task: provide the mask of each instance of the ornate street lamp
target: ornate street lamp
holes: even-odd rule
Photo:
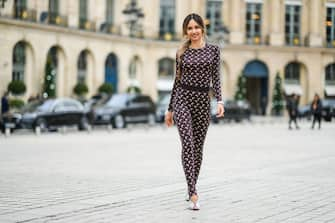
[[[129,33],[130,37],[134,37],[142,32],[142,27],[140,23],[140,19],[143,18],[144,18],[144,13],[143,13],[141,8],[138,8],[136,0],[131,0],[130,2],[122,12],[124,14],[128,17],[126,23],[128,24],[129,28]]]
[[[7,0],[0,0],[1,6],[1,8],[4,8],[5,6],[5,4]]]
[[[222,25],[221,26],[216,28],[213,34],[209,37],[209,41],[219,46],[221,49],[225,47],[224,46],[228,39],[228,35],[230,32],[226,26]]]

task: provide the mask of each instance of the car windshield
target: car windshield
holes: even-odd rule
[[[110,107],[118,107],[125,106],[126,103],[128,98],[128,95],[124,94],[121,94],[117,95],[112,96],[112,98],[108,101],[106,105]]]
[[[323,106],[335,106],[335,100],[329,99],[324,99],[322,102]]]
[[[50,110],[50,108],[54,102],[54,100],[48,100],[46,101],[41,105],[37,107],[37,111],[41,112],[45,112]]]

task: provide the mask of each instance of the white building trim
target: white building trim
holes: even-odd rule
[[[284,84],[284,90],[287,95],[292,95],[293,93],[299,95],[303,95],[303,93],[301,85],[297,84]]]
[[[335,2],[326,2],[325,5],[326,8],[335,8]]]
[[[285,0],[285,5],[297,5],[301,6],[302,4],[301,0]]]
[[[335,96],[335,86],[333,85],[329,85],[327,86],[326,84],[325,89],[327,96]]]
[[[263,3],[263,0],[245,0],[246,3]]]

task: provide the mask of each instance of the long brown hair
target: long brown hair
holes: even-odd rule
[[[191,40],[187,38],[187,27],[189,23],[192,19],[200,26],[205,37],[206,32],[206,28],[203,20],[201,16],[197,14],[193,13],[190,14],[185,17],[185,18],[183,22],[183,27],[182,25],[183,30],[182,35],[183,33],[183,41],[177,52],[177,56],[178,64],[176,74],[177,78],[180,79],[181,77],[181,57],[190,45],[191,44]]]

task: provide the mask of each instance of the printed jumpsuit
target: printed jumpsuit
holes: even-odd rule
[[[168,110],[174,112],[174,119],[177,126],[181,141],[182,147],[182,163],[187,183],[189,196],[197,194],[196,185],[199,174],[202,161],[203,147],[210,120],[210,102],[209,89],[211,84],[217,101],[221,101],[220,64],[220,48],[214,45],[206,43],[205,47],[196,49],[188,48],[181,57],[180,61],[181,65],[181,79],[175,78]],[[179,65],[178,58],[176,58],[176,70]]]

